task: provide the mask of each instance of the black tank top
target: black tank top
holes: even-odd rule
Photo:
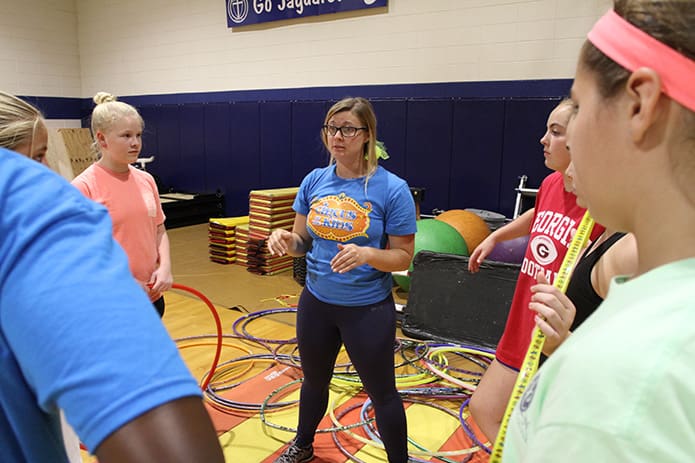
[[[596,292],[591,283],[591,273],[594,266],[604,253],[614,244],[626,234],[624,233],[616,232],[599,245],[592,253],[591,251],[595,242],[591,243],[574,269],[566,290],[567,297],[572,301],[576,308],[575,320],[570,328],[572,332],[592,314],[603,300]]]

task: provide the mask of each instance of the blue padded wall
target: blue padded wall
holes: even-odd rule
[[[291,154],[293,163],[292,170],[292,186],[298,186],[305,175],[314,168],[327,165],[329,156],[321,140],[321,130],[327,110],[330,106],[330,102],[292,102],[291,129],[292,136],[291,147]]]
[[[388,169],[407,180],[411,187],[425,188],[421,212],[428,215],[435,209],[474,208],[498,211],[511,218],[515,201],[515,188],[521,175],[528,175],[528,187],[536,187],[550,171],[544,166],[540,139],[544,132],[547,116],[559,99],[527,99],[406,99],[373,101],[378,120],[378,138],[386,144],[391,158],[381,163]],[[247,213],[249,190],[297,186],[310,170],[327,164],[329,157],[321,141],[320,130],[326,111],[334,101],[250,102],[143,106],[139,108],[146,124],[143,140],[143,156],[156,155],[156,161],[147,167],[168,187],[179,191],[208,193],[220,191],[226,196],[226,215],[242,215]]]
[[[154,162],[148,165],[147,169],[161,178],[167,178],[167,185],[171,186],[176,185],[177,191],[185,190],[184,183],[187,183],[185,179],[188,175],[186,170],[181,161],[181,138],[182,128],[180,120],[180,113],[178,105],[166,105],[157,108],[153,118],[157,128],[157,150]],[[142,155],[146,156],[149,151],[145,149],[143,144],[143,150]],[[186,113],[189,111],[180,111]]]
[[[207,162],[204,142],[205,124],[205,110],[203,105],[197,104],[182,106],[179,112],[180,122],[180,133],[179,137],[180,147],[180,158],[176,177],[170,181],[181,191],[194,193],[215,191],[214,185],[208,188],[205,171]]]
[[[139,108],[146,125],[143,137],[143,156],[156,155],[156,161],[147,167],[167,188],[190,193],[224,193],[227,216],[247,214],[249,190],[297,186],[312,168],[328,165],[329,156],[321,141],[320,129],[327,110],[342,94],[365,95],[372,101],[378,119],[378,139],[386,144],[390,157],[381,165],[407,180],[410,186],[426,189],[420,212],[428,215],[433,209],[474,208],[493,210],[511,217],[516,197],[515,189],[521,175],[528,175],[527,187],[535,188],[550,171],[544,166],[540,139],[544,132],[547,116],[570,86],[570,80],[479,82],[355,87],[263,90],[172,95],[146,95],[121,98]],[[58,108],[60,113],[81,113],[85,127],[93,105],[86,99],[73,102],[54,100],[45,102]]]
[[[155,173],[161,170],[161,166],[154,165],[159,161],[158,135],[158,131],[157,127],[159,119],[159,106],[148,106],[146,107],[137,107],[145,124],[142,137],[142,147],[141,156],[146,157],[153,155],[156,157],[155,163],[151,164],[148,169]]]
[[[258,189],[261,184],[260,165],[260,155],[259,104],[252,101],[230,104],[230,116],[229,121],[231,148],[226,155],[225,164],[230,166],[229,170],[225,172],[225,198],[227,215],[235,216],[246,215],[248,211],[249,190]],[[218,160],[211,159],[213,165]]]
[[[451,201],[449,208],[456,209],[472,208],[497,211],[500,204],[500,196],[511,193],[511,186],[500,185],[504,126],[505,102],[500,100],[462,100],[454,102],[451,177],[449,188]]]
[[[211,193],[218,190],[225,195],[226,215],[230,216],[235,215],[234,211],[242,210],[244,205],[239,203],[235,204],[227,199],[227,194],[232,194],[232,191],[228,191],[228,185],[234,181],[235,174],[231,157],[232,145],[230,125],[231,113],[229,104],[224,103],[205,104],[204,111],[205,127],[202,143],[205,154],[205,163],[206,193]]]
[[[142,157],[154,155],[157,159],[147,167],[167,189],[192,193],[224,193],[226,201],[225,215],[239,215],[248,213],[248,192],[253,189],[296,186],[311,169],[327,164],[329,157],[321,141],[320,130],[327,108],[344,95],[362,95],[370,98],[378,116],[378,139],[386,144],[391,158],[381,164],[406,180],[412,186],[426,189],[421,212],[428,215],[433,210],[472,207],[500,212],[511,218],[516,196],[515,189],[522,174],[528,176],[527,186],[534,189],[550,171],[544,166],[540,139],[544,132],[547,115],[571,86],[569,78],[547,80],[443,83],[304,88],[131,96],[120,98],[139,109],[145,121]],[[91,98],[79,99],[27,96],[28,100],[40,107],[51,118],[80,118],[84,127],[88,127],[93,104]]]
[[[292,106],[291,102],[260,102],[260,109],[260,184],[265,188],[282,188],[292,186],[296,186],[293,177],[292,168],[293,164],[292,149],[292,141],[293,137],[292,126],[289,122],[291,120]]]
[[[406,125],[407,119],[407,101],[403,100],[376,100],[372,102],[377,118],[377,138],[385,144],[390,159],[380,162],[384,167],[403,178],[406,178],[406,135],[407,129]]]
[[[408,100],[406,134],[406,164],[405,177],[411,187],[420,187],[427,188],[420,209],[422,214],[429,214],[434,209],[450,209],[449,189],[451,170],[451,162],[453,101],[449,100]]]

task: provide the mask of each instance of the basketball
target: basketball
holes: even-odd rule
[[[448,224],[455,228],[464,239],[468,250],[471,251],[475,249],[491,232],[489,227],[483,218],[471,211],[457,209],[453,209],[444,212],[435,218]]]

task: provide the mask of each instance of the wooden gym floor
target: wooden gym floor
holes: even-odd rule
[[[234,322],[248,312],[293,307],[302,288],[293,278],[291,270],[272,276],[259,276],[246,271],[245,267],[236,264],[224,265],[208,261],[207,223],[169,230],[172,263],[175,282],[203,293],[217,308],[224,335],[231,335]],[[270,463],[294,435],[282,429],[296,426],[296,406],[266,413],[265,418],[271,426],[265,425],[256,411],[224,410],[208,406],[216,426],[228,462],[243,463]],[[196,378],[202,381],[211,366],[215,350],[215,322],[206,305],[191,293],[176,289],[165,294],[166,310],[163,322],[174,339],[178,341],[182,356]],[[247,381],[223,396],[235,401],[261,403],[271,392],[302,376],[298,370],[284,365],[271,365],[266,361],[251,361],[239,362],[245,368],[231,367],[212,381]],[[433,408],[407,403],[409,435],[416,436],[418,443],[426,448],[449,451],[470,447],[470,442],[463,432],[458,420]],[[294,337],[294,313],[286,312],[261,317],[248,324],[249,333],[258,338],[288,340]],[[268,353],[267,349],[259,344],[230,338],[225,339],[219,365],[241,356]],[[331,462],[342,463],[350,460],[339,452],[332,440],[331,433],[317,434],[314,463]],[[362,462],[385,462],[385,453],[354,440],[346,445]],[[450,456],[448,461],[487,462],[487,455],[477,451],[469,461],[466,456]],[[291,387],[283,400],[295,400],[299,397],[297,387]],[[350,402],[358,398],[332,393],[332,399]],[[448,401],[445,406],[458,414],[459,401]],[[98,462],[95,458],[82,451],[84,463]],[[395,293],[396,301],[405,304],[404,294]],[[328,416],[319,428],[332,426]],[[346,414],[344,419],[358,421],[355,415]],[[422,460],[431,460],[429,456],[421,456]],[[292,345],[284,352],[290,354]],[[403,337],[399,329],[398,336]]]

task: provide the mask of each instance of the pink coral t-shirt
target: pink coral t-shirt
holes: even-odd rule
[[[149,281],[152,274],[158,266],[157,227],[164,223],[165,217],[162,209],[156,184],[151,175],[130,165],[128,172],[117,173],[95,163],[75,178],[72,182],[85,196],[103,205],[108,209],[113,225],[113,236],[124,249],[128,257],[131,272],[143,287]]]

